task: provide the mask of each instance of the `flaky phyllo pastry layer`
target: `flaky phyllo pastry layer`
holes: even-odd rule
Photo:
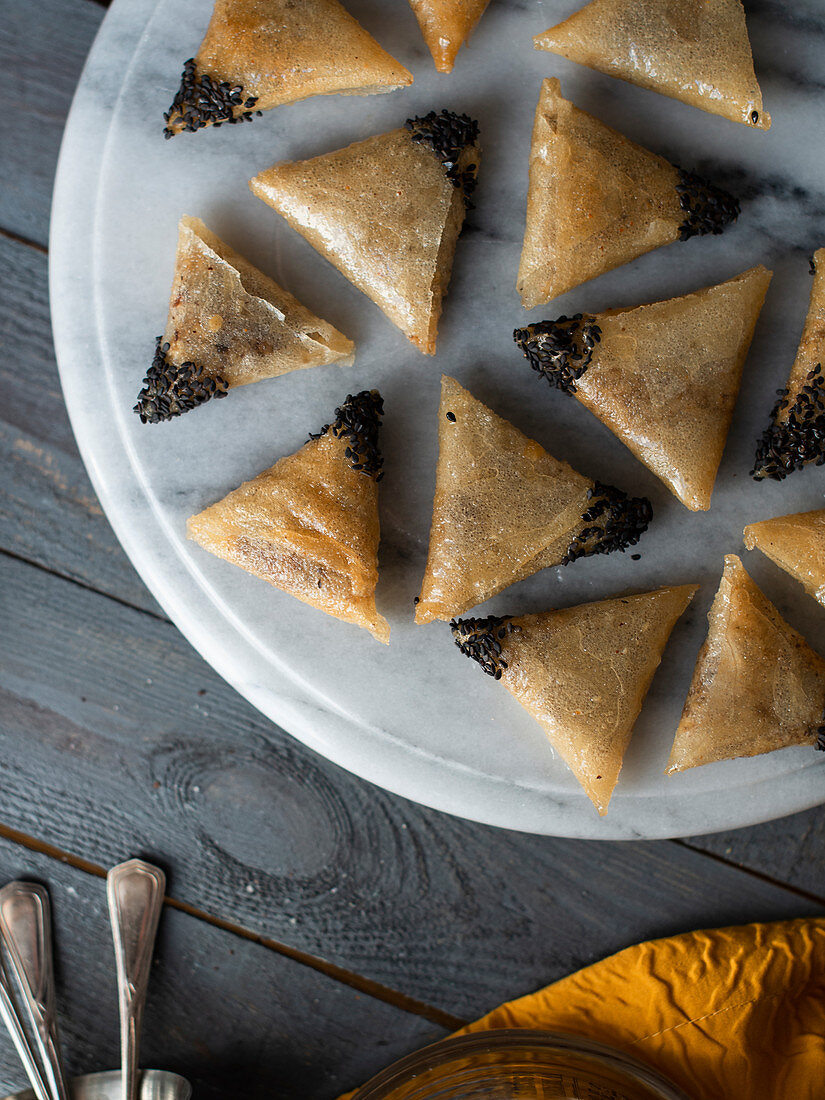
[[[739,390],[743,366],[772,274],[760,265],[726,282],[681,297],[631,308],[534,323],[513,333],[533,368],[554,387],[572,394],[606,424],[642,462],[650,468],[689,509],[707,511]]]
[[[771,414],[771,421],[758,443],[752,476],[758,480],[765,478],[783,480],[787,475],[811,463],[825,465],[825,375],[821,366],[825,360],[825,249],[819,249],[810,261],[813,280],[808,310],[796,356],[787,381]]]
[[[250,120],[255,113],[312,96],[338,93],[362,95],[386,92],[411,84],[414,79],[407,69],[388,54],[348,11],[336,0],[215,0],[211,21],[196,56],[185,63],[180,87],[165,117],[165,137],[200,128]]]
[[[684,585],[531,615],[458,620],[451,624],[456,644],[502,684],[543,727],[551,743],[575,775],[601,816],[607,812],[634,726],[671,631],[696,590],[696,585]]]
[[[781,516],[750,524],[745,527],[743,535],[747,549],[758,549],[803,585],[807,593],[825,607],[825,508],[806,512]]]
[[[566,564],[589,554],[622,550],[638,541],[653,515],[647,499],[629,498],[621,491],[587,478],[553,456],[483,404],[452,379],[444,375],[438,416],[439,452],[428,558],[415,616],[418,623],[449,619],[479,604],[516,582],[552,565]]]
[[[297,452],[282,459],[188,521],[186,534],[208,551],[240,567],[326,613],[369,630],[380,642],[389,643],[389,625],[375,607],[375,589],[378,581],[377,554],[379,539],[378,488],[383,460],[377,444],[383,402],[376,391],[362,391],[335,410],[335,418]]]
[[[718,234],[739,215],[739,203],[725,192],[628,139],[562,97],[558,79],[544,80],[534,120],[530,158],[526,225],[517,283],[525,309],[542,304],[593,278],[662,245],[709,233]]]
[[[231,388],[305,368],[335,363],[342,366],[353,364],[354,344],[327,322],[315,316],[295,298],[210,231],[199,219],[185,216],[180,220],[177,253],[165,333],[158,341],[154,363],[148,373],[134,409],[145,423],[166,420],[192,409],[212,397],[222,397]]]
[[[769,130],[771,118],[763,109],[761,92],[754,72],[753,59],[741,0],[594,0],[560,24],[534,37],[535,48],[552,51],[569,59],[748,126]]]
[[[788,625],[746,572],[737,556],[726,556],[724,574],[708,616],[709,632],[701,649],[668,764],[670,773],[717,761],[753,756],[796,745],[817,745],[825,731],[825,661],[808,646],[804,638]]]
[[[438,321],[452,268],[454,252],[480,161],[477,124],[464,116],[445,111],[409,120],[404,127],[357,142],[343,149],[304,161],[279,163],[250,180],[252,192],[275,209],[328,260],[381,308],[390,320],[424,353],[435,354]]]
[[[457,53],[472,32],[488,5],[489,0],[409,0],[418,21],[424,38],[439,72],[447,73],[452,71]]]

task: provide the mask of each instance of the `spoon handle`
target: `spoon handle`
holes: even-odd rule
[[[142,1017],[156,934],[165,891],[165,876],[162,870],[135,858],[115,867],[107,874],[107,893],[116,959],[121,1032],[122,1100],[138,1100],[138,1052]]]
[[[23,1065],[37,1100],[51,1100],[51,1095],[42,1075],[36,1056],[32,1050],[29,1040],[15,1004],[13,990],[5,967],[0,960],[0,1015],[8,1031]]]
[[[45,1073],[46,1082],[52,1100],[68,1100],[68,1093],[61,1059],[56,1016],[51,917],[49,899],[46,890],[37,884],[17,881],[8,884],[0,890],[0,934],[7,951],[15,978],[21,990],[24,1004],[32,1026]]]

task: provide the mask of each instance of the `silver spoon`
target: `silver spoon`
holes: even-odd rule
[[[69,1100],[61,1058],[56,1016],[50,904],[47,892],[37,884],[17,881],[0,888],[0,936],[7,951],[15,979],[21,990],[24,1005],[38,1049],[50,1100]]]
[[[107,892],[116,958],[120,1015],[122,1077],[121,1100],[138,1100],[138,1054],[142,1017],[157,929],[165,891],[165,875],[160,869],[135,858],[115,867],[107,874]]]
[[[6,1097],[5,1100],[53,1100],[53,1096],[40,1071],[36,1054],[32,1051],[24,1024],[20,1019],[16,1006],[12,987],[0,960],[0,1016],[8,1027],[33,1087]],[[72,1079],[69,1083],[71,1100],[122,1100],[124,1087],[123,1070],[116,1070],[89,1074]],[[151,1069],[140,1073],[138,1100],[190,1100],[192,1092],[191,1086],[185,1078],[171,1072]],[[163,873],[137,860],[132,862],[160,877],[161,884],[159,894],[163,897]],[[7,906],[6,919],[14,915],[15,907]],[[153,927],[147,956],[151,959],[151,948],[155,932]],[[142,998],[142,994],[138,1014],[138,1029],[131,1034],[137,1039]],[[11,886],[29,889],[28,884],[14,883]],[[40,887],[32,887],[34,891],[45,896]],[[51,944],[51,931],[44,938]],[[117,952],[118,935],[116,930],[115,939]],[[48,900],[46,896],[46,911],[48,915]],[[148,962],[145,975],[148,981]],[[0,926],[0,938],[4,938]]]
[[[32,1049],[23,1024],[19,1016],[15,1002],[13,989],[4,964],[0,960],[0,1014],[23,1064],[37,1100],[51,1100],[50,1093],[44,1080],[35,1054]]]
[[[190,1084],[186,1079],[170,1072],[154,1070],[143,1070],[140,1077],[140,1100],[190,1100],[192,1092]],[[70,1081],[71,1100],[119,1100],[121,1093],[121,1071],[117,1070],[101,1072],[77,1077]],[[37,1100],[36,1092],[29,1089],[6,1096],[3,1100]]]

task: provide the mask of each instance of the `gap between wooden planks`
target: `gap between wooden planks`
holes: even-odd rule
[[[22,235],[1,227],[0,228],[0,235],[11,241],[31,248],[45,255],[48,255],[48,247]],[[92,1],[97,3],[97,0]]]
[[[450,1030],[455,1030],[463,1026],[467,1021],[332,963],[254,932],[227,920],[213,915],[167,895],[164,899],[164,904],[221,930],[257,944],[319,972],[331,979],[346,985],[361,993]],[[105,879],[107,871],[100,865],[0,823],[0,837],[29,850],[68,865],[86,874]]]

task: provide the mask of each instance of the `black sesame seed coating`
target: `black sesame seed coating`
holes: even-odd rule
[[[411,133],[412,141],[429,144],[444,166],[447,177],[454,187],[461,189],[466,206],[471,207],[469,197],[476,187],[477,182],[478,164],[471,164],[461,169],[458,162],[465,149],[475,144],[479,134],[479,124],[465,115],[461,115],[444,109],[439,113],[432,111],[425,116],[407,119],[404,125]]]
[[[378,446],[379,431],[384,410],[383,400],[377,390],[365,390],[355,395],[348,395],[343,405],[335,410],[335,419],[333,423],[324,425],[318,433],[310,434],[310,439],[319,439],[329,431],[336,438],[344,439],[347,443],[344,454],[352,469],[380,481],[383,475],[383,456]]]
[[[489,616],[485,618],[454,619],[449,623],[455,643],[463,654],[479,663],[484,672],[497,680],[501,678],[502,672],[508,668],[508,664],[502,655],[502,641],[510,632],[518,632],[521,628],[512,622],[512,617]]]
[[[575,382],[583,375],[591,362],[594,348],[601,338],[601,330],[594,320],[580,313],[568,318],[564,315],[553,321],[541,321],[513,331],[513,338],[521,348],[531,367],[552,386],[567,393],[576,393]]]
[[[170,139],[180,130],[192,132],[211,124],[219,127],[223,122],[234,123],[251,121],[257,97],[244,95],[243,85],[218,80],[204,73],[198,74],[194,58],[190,58],[184,64],[180,86],[169,109],[163,116],[167,124],[164,130],[164,137]],[[260,111],[254,113],[260,115]]]
[[[685,241],[696,235],[719,234],[732,222],[736,220],[740,212],[740,206],[738,200],[727,192],[717,187],[695,174],[679,168],[679,179],[676,189],[685,218],[679,227],[680,240]]]
[[[133,410],[139,416],[142,423],[156,423],[173,418],[193,409],[211,399],[225,397],[229,387],[228,383],[222,376],[205,374],[203,368],[190,361],[175,365],[166,358],[170,347],[169,343],[162,343],[162,337],[158,337],[153,361],[143,381],[143,385]]]
[[[622,551],[637,543],[652,519],[652,505],[646,497],[632,498],[615,487],[596,482],[589,494],[590,505],[582,517],[585,526],[573,539],[561,563],[566,565],[584,556]]]
[[[768,478],[780,481],[793,472],[812,462],[819,466],[825,465],[825,378],[819,363],[807,376],[806,382],[790,404],[787,389],[778,390],[778,399],[771,414],[771,424],[764,432],[757,445],[754,467],[750,475],[757,480]],[[788,416],[779,421],[778,415],[788,408]]]

